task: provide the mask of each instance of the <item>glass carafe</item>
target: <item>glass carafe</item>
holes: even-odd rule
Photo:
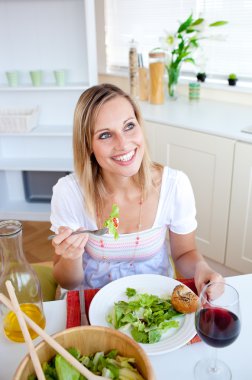
[[[6,280],[10,280],[15,290],[16,295],[22,311],[26,314],[36,323],[42,328],[44,328],[46,323],[43,309],[41,288],[37,275],[27,261],[24,255],[22,245],[22,224],[16,220],[6,220],[0,222],[0,256],[1,260],[0,287],[0,292],[9,298],[9,296],[5,284]],[[21,331],[15,314],[7,308],[0,301],[0,311],[3,329],[6,337],[15,342],[24,342],[23,336]],[[28,326],[30,334],[32,339],[36,338],[37,334]]]

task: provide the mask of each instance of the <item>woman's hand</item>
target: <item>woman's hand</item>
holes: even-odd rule
[[[205,285],[209,282],[225,282],[224,278],[218,273],[211,269],[206,262],[202,260],[203,261],[199,261],[196,265],[194,279],[197,290],[199,295]]]
[[[84,251],[84,249],[88,239],[88,234],[84,233],[79,235],[71,235],[72,231],[73,232],[70,228],[61,226],[59,229],[59,232],[56,237],[52,240],[52,245],[54,246],[56,255],[63,257],[65,259],[75,260],[81,257]],[[82,231],[82,228],[78,229]]]

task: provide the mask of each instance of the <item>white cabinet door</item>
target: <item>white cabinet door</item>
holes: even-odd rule
[[[234,167],[232,191],[230,214],[230,220],[228,232],[228,237],[226,261],[226,265],[243,273],[252,273],[252,145],[238,142],[236,145]]]
[[[198,226],[197,233],[197,244],[200,252],[204,255],[220,263],[224,263],[225,255],[228,221],[230,199],[234,146],[235,142],[232,140],[215,136],[175,127],[150,122],[146,122],[147,135],[150,147],[152,158],[157,161],[170,167],[184,171],[188,176],[191,182],[194,192],[196,201]]]

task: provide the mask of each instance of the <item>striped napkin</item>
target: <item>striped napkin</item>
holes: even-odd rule
[[[66,328],[80,326],[80,308],[79,295],[79,291],[69,291],[67,294],[67,317]],[[85,303],[87,315],[88,317],[89,309],[92,300],[95,295],[99,290],[100,289],[86,289],[85,291],[84,289],[85,295]],[[197,292],[194,281],[193,279],[181,279],[177,280],[179,281],[187,286],[193,291],[197,294]],[[197,342],[201,341],[197,334],[188,344],[196,343]]]

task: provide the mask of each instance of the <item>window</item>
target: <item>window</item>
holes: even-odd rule
[[[192,73],[199,71],[206,71],[209,77],[227,77],[228,73],[235,72],[241,78],[252,80],[252,0],[246,0],[136,0],[105,0],[105,29],[106,63],[108,69],[128,68],[128,53],[131,39],[137,40],[138,51],[143,54],[144,66],[148,66],[148,52],[154,48],[160,45],[159,38],[167,32],[175,32],[180,22],[185,20],[192,12],[195,18],[200,14],[210,23],[219,20],[227,20],[228,24],[219,28],[211,28],[212,33],[226,39],[224,41],[210,39],[206,40],[201,44],[205,59],[205,66],[184,65],[183,69]]]

